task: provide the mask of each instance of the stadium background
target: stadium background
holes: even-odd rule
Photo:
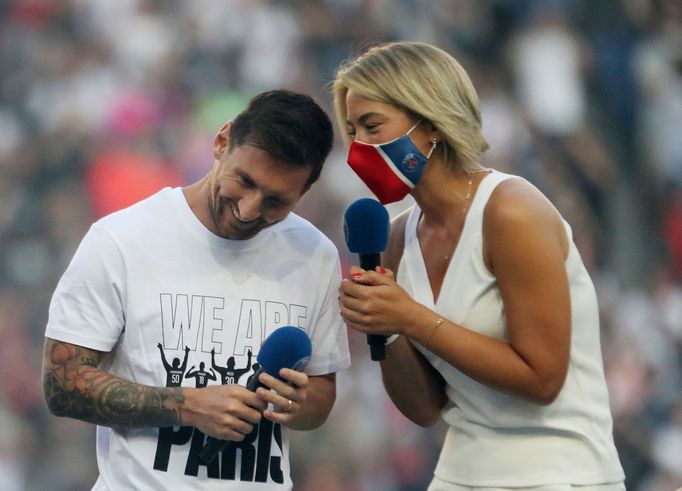
[[[149,195],[163,186],[193,182],[211,166],[210,145],[214,132],[258,91],[283,87],[310,93],[331,113],[329,84],[340,61],[380,41],[406,39],[433,42],[456,56],[471,74],[481,99],[485,132],[492,146],[483,164],[527,177],[550,197],[572,225],[579,249],[595,281],[601,304],[603,351],[615,423],[614,432],[630,491],[669,491],[682,485],[682,3],[677,0],[303,0],[281,1],[251,0],[7,0],[0,3],[0,405],[0,490],[88,490],[96,477],[93,426],[48,415],[41,395],[41,351],[50,295],[83,234],[96,218]],[[296,491],[416,491],[426,488],[443,434],[442,424],[427,430],[412,425],[398,413],[384,395],[376,366],[369,359],[364,337],[351,333],[353,367],[339,376],[338,401],[327,423],[318,431],[294,434],[292,461]],[[354,262],[343,241],[341,218],[346,205],[367,192],[345,164],[345,150],[338,140],[321,179],[300,203],[297,212],[319,226],[337,245],[346,266]],[[409,200],[389,208],[393,214],[409,204]]]

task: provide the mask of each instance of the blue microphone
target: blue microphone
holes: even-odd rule
[[[281,368],[288,368],[298,371],[304,370],[310,360],[312,352],[312,345],[310,339],[303,329],[292,326],[283,326],[273,331],[265,340],[261,346],[257,356],[257,360],[260,366],[253,376],[249,380],[245,388],[254,392],[263,385],[258,379],[261,373],[267,373],[279,379],[284,380],[279,374]],[[200,456],[203,461],[209,463],[213,461],[218,453],[227,445],[236,442],[209,437],[206,444],[201,451]]]
[[[344,215],[344,234],[349,251],[359,255],[360,267],[366,270],[373,270],[380,265],[380,255],[386,249],[388,242],[390,225],[388,212],[384,206],[376,200],[368,198],[362,198],[352,203],[347,209]],[[371,360],[378,361],[385,359],[385,350],[386,336],[369,334],[366,338],[370,348]]]

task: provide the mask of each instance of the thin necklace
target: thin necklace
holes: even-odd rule
[[[489,172],[489,169],[481,169],[473,171],[469,172],[466,172],[469,176],[467,184],[467,189],[466,193],[464,197],[464,205],[461,214],[463,218],[465,217],[471,202],[472,194],[472,185],[475,173]],[[445,261],[449,261],[450,257],[450,254],[444,254],[443,256]],[[462,230],[464,225],[464,218],[462,224]]]
[[[471,189],[474,177],[474,172],[473,172],[469,174],[469,177],[467,185],[467,189],[466,193],[464,197],[465,202],[462,210],[462,214],[465,214],[469,206],[469,203],[471,199]]]

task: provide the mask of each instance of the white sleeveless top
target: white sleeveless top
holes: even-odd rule
[[[569,225],[564,222],[571,246],[565,263],[570,285],[572,325],[569,369],[563,388],[555,401],[547,406],[536,405],[482,384],[462,373],[420,345],[415,345],[446,380],[446,392],[449,400],[441,414],[449,427],[435,473],[441,480],[471,486],[532,486],[562,484],[586,485],[622,481],[624,477],[612,437],[612,423],[601,355],[598,308],[594,287],[575,246]],[[471,204],[457,247],[446,272],[438,299],[435,304],[417,237],[417,225],[422,212],[416,204],[406,222],[404,251],[400,264],[397,281],[416,300],[448,319],[469,329],[503,341],[508,341],[503,305],[496,279],[485,267],[482,251],[482,229],[484,209],[493,191],[500,182],[515,177],[494,170],[482,180]]]

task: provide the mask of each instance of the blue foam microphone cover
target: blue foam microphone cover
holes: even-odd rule
[[[389,215],[384,205],[371,198],[361,198],[352,203],[347,209],[344,215],[344,232],[347,245],[350,252],[360,254],[381,253],[387,248],[389,234]]]
[[[292,326],[283,326],[273,331],[265,340],[261,346],[257,356],[257,360],[266,373],[279,378],[279,371],[283,368],[288,368],[301,371],[305,368],[310,359],[312,352],[312,345],[310,339],[303,329]]]
[[[312,353],[312,345],[308,336],[302,329],[292,326],[283,326],[273,331],[265,340],[261,346],[257,358],[260,367],[246,386],[247,389],[255,392],[258,387],[262,386],[258,380],[260,373],[265,372],[283,381],[278,372],[283,368],[290,368],[301,372],[307,365]],[[235,445],[235,442],[209,437],[205,445],[200,452],[200,458],[207,463],[213,462],[219,452],[229,445]]]

